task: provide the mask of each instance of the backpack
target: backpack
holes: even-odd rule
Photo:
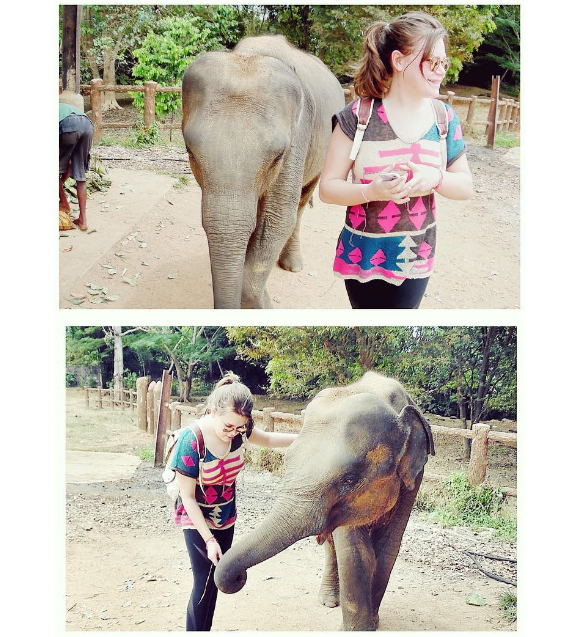
[[[179,494],[179,487],[176,478],[176,472],[170,465],[176,451],[177,445],[183,435],[187,430],[191,430],[196,436],[200,463],[205,459],[205,446],[203,434],[196,420],[189,425],[173,431],[169,432],[168,438],[166,442],[163,458],[165,463],[165,467],[162,473],[162,479],[166,486],[168,496],[175,502]]]
[[[352,162],[355,160],[361,145],[371,115],[374,102],[373,98],[366,97],[359,99],[356,107],[355,114],[357,118],[357,128],[353,142],[349,158]],[[435,114],[435,118],[440,138],[441,162],[442,169],[446,169],[447,163],[447,146],[446,141],[448,130],[448,122],[447,111],[441,100],[436,99],[431,100]]]

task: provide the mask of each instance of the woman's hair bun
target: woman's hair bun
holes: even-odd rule
[[[224,375],[221,380],[216,383],[215,388],[221,387],[221,386],[235,383],[236,382],[240,382],[240,377],[236,374],[231,371],[227,371]]]

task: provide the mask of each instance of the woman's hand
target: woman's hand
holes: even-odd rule
[[[409,202],[409,188],[406,182],[408,174],[398,175],[396,179],[388,181],[384,180],[379,174],[370,184],[362,186],[363,192],[363,197],[365,194],[370,201],[387,201],[391,200],[398,204]],[[388,172],[394,169],[392,165],[386,168],[383,172]]]
[[[401,169],[406,170],[412,173],[412,178],[406,183],[410,195],[416,192],[421,193],[430,192],[439,185],[443,175],[442,171],[438,168],[433,166],[428,166],[408,161],[407,163],[400,166]]]
[[[222,553],[221,548],[216,538],[212,536],[207,541],[206,543],[207,557],[216,567],[223,554]]]

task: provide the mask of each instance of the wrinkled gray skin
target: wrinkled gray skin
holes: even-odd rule
[[[319,543],[325,542],[325,566],[319,597],[322,603],[331,607],[341,604],[344,630],[377,630],[378,612],[423,475],[423,470],[429,454],[434,455],[433,441],[429,425],[398,381],[370,372],[348,387],[326,389],[320,392],[307,407],[301,432],[286,454],[286,472],[281,494],[272,511],[258,528],[235,544],[223,557],[215,570],[215,583],[225,593],[235,593],[245,585],[248,568],[273,556],[304,537],[317,535]]]
[[[283,269],[299,272],[303,265],[299,243],[300,220],[304,206],[313,192],[320,175],[331,132],[332,115],[345,106],[344,94],[337,80],[320,60],[289,45],[283,36],[263,36],[243,39],[232,52],[209,52],[197,58],[185,72],[182,84],[183,121],[182,129],[193,173],[202,190],[202,223],[208,239],[211,264],[215,308],[255,308],[272,307],[265,283],[277,259]]]

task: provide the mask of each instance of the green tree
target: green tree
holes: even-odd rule
[[[116,69],[121,59],[139,42],[143,32],[154,19],[155,15],[154,7],[149,5],[97,5],[84,7],[81,35],[81,49],[84,69],[88,66],[92,78],[102,78],[105,85],[116,85]],[[102,106],[103,111],[121,108],[116,100],[114,91],[105,91]]]
[[[128,342],[128,346],[141,356],[154,357],[164,361],[169,371],[175,370],[178,380],[180,400],[188,402],[195,377],[205,376],[213,365],[217,365],[222,373],[221,360],[233,356],[234,350],[227,340],[224,328],[220,327],[194,326],[175,327],[148,327],[142,328],[143,333],[135,337]]]
[[[239,32],[238,13],[231,7],[224,6],[216,9],[208,21],[197,15],[189,14],[165,17],[156,22],[154,29],[149,31],[139,47],[132,52],[138,62],[131,71],[138,84],[153,80],[163,86],[173,86],[180,85],[185,70],[198,55],[204,52],[224,48],[224,42],[230,43],[234,35]],[[156,115],[163,117],[181,108],[181,95],[172,93],[159,93],[156,97]],[[134,93],[133,97],[134,105],[143,110],[144,93]]]

